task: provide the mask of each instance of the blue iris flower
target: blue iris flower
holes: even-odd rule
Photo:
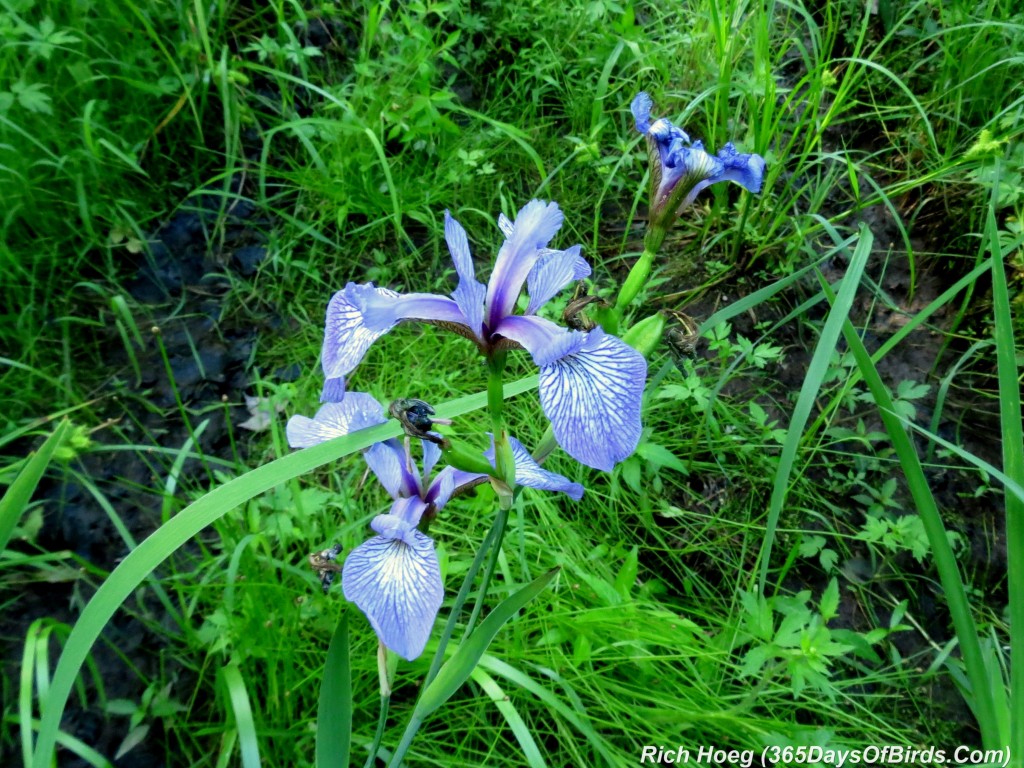
[[[692,203],[699,192],[712,184],[723,181],[732,181],[752,193],[759,193],[762,186],[766,160],[758,154],[740,154],[730,141],[715,156],[706,152],[700,141],[692,142],[687,134],[664,117],[651,122],[652,100],[647,93],[641,92],[634,98],[631,107],[637,130],[647,136],[652,180],[650,221],[653,225],[668,228],[684,209]]]
[[[532,200],[519,211],[514,223],[499,215],[498,225],[505,236],[487,286],[477,281],[465,229],[445,212],[445,235],[459,281],[451,296],[419,293],[401,294],[369,284],[350,283],[332,297],[328,307],[322,357],[326,380],[322,400],[329,402],[344,398],[344,377],[355,369],[372,343],[404,320],[415,320],[442,325],[474,341],[485,356],[506,348],[525,348],[540,368],[539,398],[559,443],[572,457],[589,466],[607,471],[634,451],[641,433],[640,407],[647,367],[643,356],[619,339],[598,328],[587,332],[566,329],[536,314],[539,309],[569,284],[590,274],[590,267],[580,254],[580,245],[557,251],[547,247],[562,225],[563,215],[556,203]],[[516,314],[517,301],[525,286],[529,299],[524,314]]]
[[[406,443],[393,439],[374,445],[364,451],[364,459],[393,500],[390,512],[376,516],[369,526],[378,534],[350,552],[341,571],[344,596],[363,611],[383,644],[407,660],[413,660],[422,654],[443,600],[443,585],[433,539],[417,528],[424,519],[432,519],[458,491],[485,480],[487,475],[466,472],[447,466],[430,479],[441,452],[432,442],[422,441],[422,475],[413,462]],[[299,449],[387,421],[382,407],[370,394],[351,391],[339,402],[324,404],[313,418],[293,416],[286,425],[288,444]],[[516,439],[509,438],[516,467],[516,483],[527,487],[563,492],[575,500],[581,499],[584,488],[562,476],[542,469]]]

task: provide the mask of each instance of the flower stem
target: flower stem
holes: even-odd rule
[[[372,768],[376,761],[376,757],[382,740],[388,715],[393,678],[393,669],[389,662],[387,650],[383,643],[378,642],[378,672],[381,694],[380,713],[376,730],[364,768]]]
[[[465,576],[460,590],[455,599],[432,662],[423,682],[422,689],[426,689],[435,677],[443,662],[447,645],[453,634],[459,616],[469,596],[474,581],[483,563],[486,554],[495,540],[499,527],[499,521],[497,517],[475,556]]]
[[[514,487],[515,465],[504,422],[504,396],[502,375],[505,367],[506,355],[504,351],[493,353],[489,360],[489,373],[487,389],[488,397],[488,406],[490,411],[495,448],[495,473],[510,489]],[[499,491],[499,498],[503,495]]]
[[[505,531],[511,504],[501,503],[494,523],[496,534],[482,579],[477,598],[463,634],[463,643],[468,639],[473,629],[483,607],[501,549],[501,545]]]

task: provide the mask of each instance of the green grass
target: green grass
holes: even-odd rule
[[[492,262],[502,238],[493,220],[537,196],[558,201],[567,217],[555,246],[583,243],[595,292],[610,300],[643,247],[647,159],[627,107],[637,90],[649,90],[657,109],[715,150],[728,140],[769,160],[764,193],[753,197],[721,184],[706,191],[669,236],[627,325],[661,308],[688,312],[705,340],[695,359],[674,359],[663,344],[651,357],[641,448],[609,475],[584,469],[557,450],[545,465],[588,487],[580,504],[530,490],[517,496],[485,602],[497,634],[436,712],[416,702],[442,632],[418,661],[398,665],[378,757],[387,764],[411,718],[424,721],[405,758],[407,765],[637,765],[643,745],[861,748],[870,744],[1011,746],[1021,760],[1020,610],[1020,383],[1024,190],[1024,16],[1010,0],[888,3],[865,15],[862,3],[706,1],[681,5],[595,3],[307,4],[97,3],[0,0],[0,258],[0,475],[6,548],[0,557],[3,611],[24,612],[17,585],[77,578],[89,583],[75,628],[42,618],[16,639],[22,674],[4,682],[0,752],[45,767],[54,741],[94,766],[116,759],[60,730],[58,702],[87,700],[131,738],[159,732],[167,766],[363,764],[379,724],[377,638],[336,586],[325,598],[305,556],[338,541],[347,551],[365,539],[368,521],[390,504],[344,445],[291,454],[279,419],[257,436],[234,428],[222,456],[202,455],[201,433],[234,403],[195,403],[176,385],[170,407],[140,387],[148,354],[190,320],[182,306],[142,305],[129,295],[135,254],[176,211],[196,206],[201,191],[217,202],[208,224],[215,253],[237,204],[254,205],[269,255],[248,278],[226,267],[217,323],[262,328],[251,356],[251,387],[297,414],[316,410],[323,312],[330,295],[352,279],[402,291],[449,292],[455,283],[441,224],[446,207],[466,228],[479,270]],[[408,325],[376,343],[349,384],[382,400],[416,396],[436,404],[485,391],[488,376],[472,344],[440,329]],[[46,552],[38,540],[47,502],[27,496],[47,460],[47,478],[68,477],[103,509],[131,553],[110,574],[70,552]],[[496,493],[486,487],[452,502],[430,530],[443,552],[447,614],[498,509]],[[109,699],[89,654],[105,623],[127,611],[164,642],[128,660],[139,676],[138,700]],[[508,398],[512,434],[532,447],[545,432],[534,390]],[[159,497],[163,527],[143,541],[129,529],[124,491]],[[139,458],[151,480],[90,477],[86,458],[106,452]],[[495,607],[557,566],[557,576],[513,617]],[[32,454],[62,415],[72,419],[70,444]],[[453,428],[468,436],[489,428],[481,397]],[[978,451],[977,426],[1007,435],[1003,456]],[[1009,572],[977,551],[996,550],[1004,518]],[[146,414],[188,425],[174,445]],[[534,372],[525,352],[510,359],[511,380]],[[321,722],[352,723],[349,741],[315,728]],[[925,364],[911,354],[929,332],[939,340]],[[468,611],[440,656],[458,657]],[[299,380],[283,384],[273,372],[299,362]],[[323,28],[327,45],[315,47],[305,30]],[[969,518],[984,503],[1001,514]]]

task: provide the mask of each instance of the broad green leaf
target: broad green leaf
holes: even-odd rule
[[[349,651],[348,612],[344,609],[330,643],[321,682],[317,720],[315,760],[317,768],[348,768],[351,743],[352,719],[352,687]]]
[[[422,720],[435,711],[455,693],[469,677],[498,631],[523,607],[542,592],[561,569],[555,567],[497,605],[473,633],[441,668],[429,687],[423,692],[413,714],[414,718]]]
[[[52,434],[28,460],[0,500],[0,552],[5,549],[24,510],[27,506],[54,452],[58,448],[69,428],[69,422],[65,419],[60,422]]]
[[[820,612],[824,620],[828,621],[838,615],[839,595],[838,583],[836,578],[832,578],[822,597],[820,604]]]

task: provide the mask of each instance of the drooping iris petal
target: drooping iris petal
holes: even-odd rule
[[[550,421],[559,444],[572,456],[588,466],[608,471],[618,462],[630,455],[638,443],[641,429],[640,406],[646,375],[646,362],[641,354],[617,338],[597,328],[589,332],[569,331],[539,316],[510,316],[502,320],[495,332],[515,341],[529,351],[540,370],[539,394],[544,412]]]
[[[369,284],[348,283],[345,288],[334,295],[328,305],[322,354],[322,363],[327,380],[344,377],[357,366],[373,342],[388,332],[401,320],[412,319],[450,323],[468,327],[466,318],[453,299],[432,294],[401,294]]]
[[[527,284],[530,299],[526,312],[531,315],[572,282],[588,277],[591,273],[590,265],[580,256],[581,246],[575,245],[563,251],[551,250],[544,251],[528,275]]]
[[[550,421],[557,441],[572,456],[583,464],[606,471],[631,454],[639,441],[641,430],[640,406],[646,375],[646,362],[642,355],[617,338],[596,328],[588,333],[574,336],[568,353],[563,339],[556,339],[554,346],[559,356],[542,351],[533,355],[540,366],[539,394],[543,410]],[[551,361],[542,362],[546,356]]]
[[[720,150],[716,159],[718,161],[712,174],[701,179],[685,197],[679,207],[681,210],[691,204],[699,192],[712,184],[722,181],[731,181],[738,184],[748,191],[755,194],[761,191],[765,166],[764,158],[756,154],[740,154],[730,141]],[[696,150],[700,143],[696,142],[693,149]]]
[[[355,549],[348,555],[343,567],[342,582],[345,597],[356,604],[365,614],[383,644],[407,660],[413,660],[421,655],[432,630],[436,616],[443,600],[443,588],[437,556],[432,539],[417,530],[408,533],[409,544],[404,540],[375,536]]]
[[[393,499],[419,494],[420,478],[414,465],[411,469],[407,464],[404,448],[398,440],[392,439],[372,446],[364,452],[364,459],[381,484]]]
[[[305,448],[368,427],[383,423],[387,420],[384,415],[382,406],[368,393],[352,392],[340,402],[333,402],[323,405],[312,419],[299,415],[290,418],[286,427],[286,435],[289,445],[294,448]]]
[[[429,441],[423,440],[421,441],[423,452],[423,478],[429,478],[433,469],[441,455],[441,448],[436,444]]]
[[[452,296],[465,317],[470,330],[479,338],[483,338],[482,327],[486,287],[476,279],[467,236],[463,227],[445,210],[445,238],[455,266],[458,277],[458,284]]]
[[[564,344],[567,352],[572,345],[573,332],[537,315],[511,315],[506,317],[494,328],[493,333],[515,341],[534,356],[534,361],[539,365],[537,354],[559,343]]]
[[[427,501],[418,495],[396,499],[388,515],[378,516],[375,520],[382,517],[388,517],[401,520],[406,530],[410,531],[418,525],[422,515],[428,506]],[[404,533],[391,535],[392,538],[402,538],[408,543],[413,543]],[[389,536],[388,532],[376,527],[372,521],[370,526],[382,535]]]
[[[560,228],[564,217],[556,203],[532,200],[520,210],[513,225],[512,232],[501,247],[487,287],[486,302],[486,322],[491,329],[504,317],[511,313],[528,275],[544,249]]]
[[[577,501],[581,499],[585,490],[581,484],[573,482],[561,475],[543,469],[533,458],[527,449],[516,439],[510,436],[509,441],[515,465],[515,480],[517,484],[535,489],[566,493],[571,498]],[[492,446],[485,454],[489,461],[494,462],[493,435]]]
[[[631,111],[634,118],[637,132],[646,134],[650,126],[650,114],[653,107],[653,103],[651,97],[645,92],[640,92],[633,100],[631,104]]]

